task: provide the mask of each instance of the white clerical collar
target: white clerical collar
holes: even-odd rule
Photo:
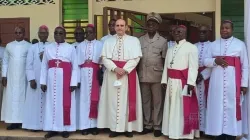
[[[184,40],[179,41],[179,43],[176,42],[177,45],[184,44],[182,43],[186,42],[186,39],[182,39]]]
[[[209,40],[204,42],[199,42],[199,44],[206,44],[210,42]]]
[[[127,35],[125,33],[123,36],[119,36],[117,34],[113,36],[116,36],[117,39],[123,39],[124,40]]]
[[[235,37],[231,36],[230,38],[226,39],[221,38],[222,41],[228,41],[233,39]]]
[[[96,39],[90,41],[86,39],[87,43],[92,43],[96,41]]]
[[[26,40],[19,41],[15,40],[16,43],[21,43],[25,41]]]

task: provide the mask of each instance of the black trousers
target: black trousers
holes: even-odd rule
[[[226,135],[227,134],[223,134],[221,135],[216,137],[215,140],[236,140],[236,136]]]

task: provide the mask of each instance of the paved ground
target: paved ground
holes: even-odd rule
[[[0,140],[44,140],[43,136],[45,135],[45,132],[32,132],[24,130],[17,130],[7,131],[4,123],[0,123]],[[89,135],[87,136],[83,136],[79,133],[75,133],[71,134],[70,138],[68,139],[73,140],[81,140],[79,139],[86,140],[106,140],[111,139],[108,137],[108,133],[104,133],[104,132],[96,136]],[[159,138],[156,138],[152,135],[154,134],[141,135],[135,134],[133,138],[127,138],[123,136],[120,136],[116,138],[112,138],[112,140],[132,140],[130,139],[137,140],[167,140],[167,138],[163,136]],[[62,138],[60,137],[56,137],[52,139],[50,140],[62,140]],[[210,139],[206,139],[203,138],[199,140],[208,140]]]

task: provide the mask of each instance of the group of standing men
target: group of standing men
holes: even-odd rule
[[[65,42],[66,33],[64,27],[57,27],[54,31],[55,42],[47,42],[49,31],[46,26],[40,26],[38,33],[40,41],[32,46],[24,40],[25,30],[20,27],[15,28],[16,40],[8,44],[4,52],[2,67],[2,85],[4,86],[3,103],[1,119],[7,123],[12,123],[6,128],[10,130],[20,128],[28,129],[33,131],[40,130],[48,131],[44,138],[50,138],[60,133],[64,138],[69,137],[69,132],[80,130],[83,135],[92,134],[96,136],[99,132],[98,128],[110,128],[110,137],[116,137],[123,133],[128,137],[133,137],[133,130],[145,134],[153,132],[155,137],[165,135],[172,139],[192,139],[199,136],[201,131],[208,135],[216,136],[217,140],[233,140],[239,135],[246,132],[244,124],[246,120],[243,98],[247,91],[248,79],[248,61],[245,43],[232,36],[233,26],[232,21],[223,21],[221,25],[221,38],[213,42],[208,41],[209,29],[205,26],[200,26],[200,42],[193,44],[186,41],[187,29],[184,25],[172,26],[169,33],[171,37],[169,42],[158,33],[162,19],[158,13],[150,13],[147,17],[147,33],[139,38],[126,35],[127,26],[125,20],[110,20],[109,25],[110,34],[104,37],[100,41],[96,40],[96,28],[91,23],[87,26],[85,31],[79,27],[74,31],[76,43],[70,44]]]

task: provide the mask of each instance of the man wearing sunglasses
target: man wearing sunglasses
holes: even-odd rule
[[[26,77],[26,59],[28,50],[31,46],[31,44],[24,40],[25,34],[25,29],[22,27],[16,27],[15,30],[15,41],[8,43],[5,50],[2,65],[2,85],[3,85],[5,89],[3,95],[2,109],[1,120],[7,123],[8,123],[12,124],[7,127],[8,131],[9,130],[20,128],[23,118],[23,112],[24,108],[25,96],[27,86]]]
[[[199,104],[199,125],[200,131],[205,132],[205,125],[206,121],[205,116],[207,105],[207,100],[209,79],[211,72],[211,68],[208,68],[204,66],[204,59],[208,49],[211,43],[208,39],[209,35],[209,29],[208,27],[203,25],[199,27],[199,42],[195,44],[197,47],[199,51],[199,67],[197,81],[196,80],[197,88],[197,93]]]
[[[44,129],[43,128],[44,107],[45,98],[45,94],[41,91],[40,84],[40,79],[41,65],[43,54],[45,47],[45,46],[49,44],[47,41],[49,35],[49,31],[47,26],[43,25],[39,27],[38,36],[40,40],[40,42],[33,44],[30,48],[28,52],[26,63],[26,74],[28,82],[25,104],[24,105],[25,109],[24,110],[24,114],[22,128],[31,130],[35,131]]]
[[[100,97],[99,106],[97,125],[100,128],[108,128],[111,130],[110,137],[116,137],[124,132],[127,137],[133,137],[132,131],[142,132],[143,128],[143,119],[141,99],[141,94],[136,69],[137,64],[142,56],[140,43],[137,38],[125,34],[127,27],[126,22],[121,19],[116,21],[115,31],[116,29],[116,35],[107,39],[104,43],[103,49],[101,54],[103,63],[106,68],[104,75],[103,83]]]
[[[146,21],[147,29],[147,34],[141,37],[140,36],[140,41],[142,49],[143,56],[139,64],[138,71],[140,83],[141,88],[142,96],[144,119],[144,129],[142,133],[143,134],[151,133],[154,128],[154,136],[157,137],[161,136],[161,128],[163,107],[163,93],[161,83],[162,74],[164,66],[164,60],[166,56],[167,48],[168,48],[166,39],[159,35],[158,30],[161,23],[162,19],[160,15],[156,13],[150,13],[147,17],[147,23]]]
[[[58,134],[58,132],[62,132],[61,134],[63,138],[69,138],[69,132],[76,131],[76,115],[75,90],[77,86],[77,68],[78,70],[76,51],[74,47],[66,42],[65,43],[66,34],[66,30],[60,26],[54,29],[54,36],[55,42],[51,43],[45,47],[45,49],[41,67],[41,75],[40,80],[41,88],[45,95],[45,99],[44,123],[43,130],[49,132],[45,136],[45,138],[49,138],[54,136]]]
[[[175,46],[168,48],[163,74],[161,82],[166,89],[166,94],[163,114],[162,133],[165,135],[169,136],[170,139],[194,139],[194,136],[199,138],[198,113],[198,103],[195,91],[196,80],[198,72],[198,50],[196,46],[186,41],[187,29],[184,25],[179,25],[175,30],[174,34],[174,38],[176,42]]]

